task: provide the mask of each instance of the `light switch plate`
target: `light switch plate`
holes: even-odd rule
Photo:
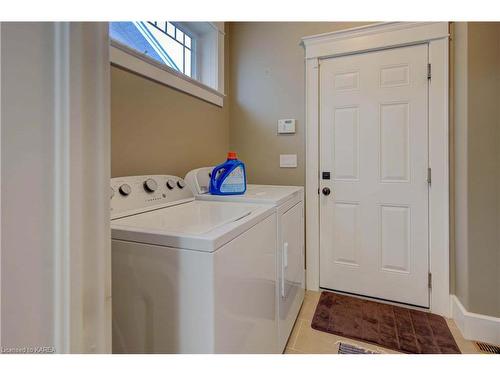
[[[280,119],[279,121],[278,119],[278,124],[277,133],[280,134],[294,134],[296,131],[296,120],[294,119]]]
[[[296,168],[297,166],[297,155],[295,154],[280,154],[280,167],[283,168]]]

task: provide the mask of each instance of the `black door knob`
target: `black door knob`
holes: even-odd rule
[[[327,196],[330,195],[331,191],[330,188],[326,187],[325,186],[322,190],[323,195]]]

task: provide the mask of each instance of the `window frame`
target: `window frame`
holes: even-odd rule
[[[189,77],[197,80],[196,73],[196,39],[193,35],[191,31],[182,26],[175,22],[167,21],[162,21],[165,25],[165,30],[162,29],[161,25],[158,25],[159,21],[142,21],[145,23],[155,28],[176,43],[182,46],[182,73],[186,75],[186,49],[190,52],[191,56],[191,60],[189,72]],[[174,35],[172,36],[168,31],[168,24],[171,24],[174,28]],[[178,30],[182,33],[182,42],[177,37]],[[190,41],[189,46],[186,45],[186,35]]]
[[[191,70],[193,78],[186,75],[139,52],[117,41],[110,38],[110,62],[112,66],[116,66],[170,87],[218,106],[222,108],[225,96],[224,91],[224,23],[218,23],[206,22],[214,36],[213,45],[209,46],[211,59],[206,61],[203,69],[208,69],[211,76],[208,78],[216,88],[211,87],[198,80],[200,71],[202,67],[198,66],[199,61],[203,63],[200,57],[200,43],[197,39],[197,34],[186,25],[188,23],[181,23],[171,22],[182,31],[188,34],[194,44]]]

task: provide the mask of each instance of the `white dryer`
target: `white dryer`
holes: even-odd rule
[[[277,353],[275,300],[276,270],[275,250],[276,246],[276,213],[269,205],[242,203],[215,202],[195,200],[191,191],[179,177],[157,175],[115,178],[111,180],[113,352],[118,353]]]
[[[194,193],[197,200],[206,201],[231,202],[242,202],[258,204],[266,204],[272,206],[276,212],[277,244],[276,253],[277,277],[276,302],[277,306],[278,336],[278,344],[280,352],[284,351],[304,298],[305,280],[304,227],[304,187],[292,186],[258,185],[247,184],[246,194],[240,195],[230,195],[222,196],[209,194],[209,186],[210,176],[213,166],[191,170],[185,177],[185,181]]]

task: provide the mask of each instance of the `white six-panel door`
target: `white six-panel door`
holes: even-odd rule
[[[428,268],[428,81],[427,76],[428,44],[418,45],[327,59],[320,62],[320,172],[331,172],[328,180],[320,173],[320,287],[425,307],[429,307]]]

